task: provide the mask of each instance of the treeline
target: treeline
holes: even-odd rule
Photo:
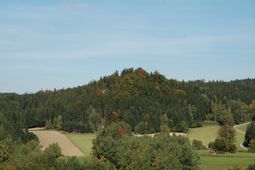
[[[48,128],[55,128],[67,131],[86,132],[93,132],[109,125],[115,119],[123,121],[129,124],[132,130],[141,133],[151,133],[160,131],[161,122],[160,118],[165,114],[167,118],[167,123],[172,131],[186,131],[190,127],[195,127],[202,126],[202,121],[216,121],[223,125],[225,121],[238,124],[242,122],[249,121],[255,110],[255,79],[237,80],[228,82],[220,81],[216,81],[206,82],[202,80],[185,82],[167,78],[158,72],[149,73],[141,68],[135,69],[124,69],[121,73],[116,72],[111,75],[103,77],[97,81],[93,81],[86,85],[73,88],[50,91],[40,91],[34,94],[25,94],[21,95],[13,94],[0,94],[0,112],[9,116],[13,114],[19,117],[20,124],[23,128],[40,127],[47,125]]]

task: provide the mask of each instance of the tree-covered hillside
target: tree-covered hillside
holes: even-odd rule
[[[141,68],[135,69],[124,69],[121,73],[116,72],[111,75],[103,77],[100,80],[91,82],[87,85],[66,89],[50,91],[40,91],[34,94],[26,94],[20,95],[9,93],[0,95],[0,113],[2,117],[6,117],[12,119],[18,119],[19,125],[25,128],[47,125],[48,128],[53,128],[62,129],[68,131],[93,132],[108,125],[115,119],[123,121],[129,124],[134,132],[149,133],[160,131],[160,127],[162,123],[162,116],[173,131],[186,131],[188,127],[194,127],[201,126],[203,121],[217,121],[221,124],[227,121],[233,123],[238,123],[250,120],[251,116],[255,110],[255,79],[236,80],[228,82],[220,81],[216,81],[206,82],[201,80],[184,82],[172,79],[168,79],[163,75],[156,71],[152,73],[147,72]],[[11,117],[15,114],[15,118]]]

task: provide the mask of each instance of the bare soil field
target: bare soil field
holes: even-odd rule
[[[34,133],[39,139],[40,143],[43,147],[44,150],[47,146],[48,146],[53,143],[58,143],[62,150],[62,153],[67,156],[82,156],[84,155],[76,146],[72,144],[68,138],[63,134],[57,131],[50,130],[46,130],[42,128],[32,128],[34,129],[29,129],[29,131]]]

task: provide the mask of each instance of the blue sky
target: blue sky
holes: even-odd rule
[[[13,92],[22,93],[48,89],[73,87],[87,83],[91,80],[96,80],[105,75],[131,67],[142,67],[149,71],[157,70],[169,78],[175,78],[179,80],[192,80],[196,79],[215,80],[229,80],[255,77],[255,0],[211,0],[106,0],[81,0],[42,0],[0,0],[0,92]]]

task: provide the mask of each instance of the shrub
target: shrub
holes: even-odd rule
[[[178,125],[177,123],[176,130],[178,132],[184,132],[184,133],[188,132],[188,125],[185,121],[181,121]]]
[[[232,168],[228,168],[228,170],[241,170],[241,169],[236,163]]]
[[[247,128],[245,136],[245,140],[243,144],[245,147],[249,147],[249,145],[251,141],[251,140],[255,138],[255,122],[253,121],[252,120],[251,124],[248,125]]]
[[[134,131],[136,132],[134,133],[147,134],[155,132],[154,131],[154,129],[153,128],[149,126],[147,122],[142,121],[136,125]]]
[[[236,148],[235,144],[230,144],[223,138],[219,138],[217,139],[213,142],[210,142],[208,146],[208,147],[216,152],[220,152],[218,153],[225,152],[231,152],[231,153],[235,152],[237,148]]]
[[[202,141],[198,140],[193,140],[192,142],[192,146],[194,149],[201,150],[205,149],[207,148],[203,145]]]
[[[252,139],[250,142],[248,150],[250,151],[248,152],[253,152],[254,154],[255,150],[255,139]]]
[[[255,162],[254,164],[250,164],[247,169],[248,170],[255,170]]]

